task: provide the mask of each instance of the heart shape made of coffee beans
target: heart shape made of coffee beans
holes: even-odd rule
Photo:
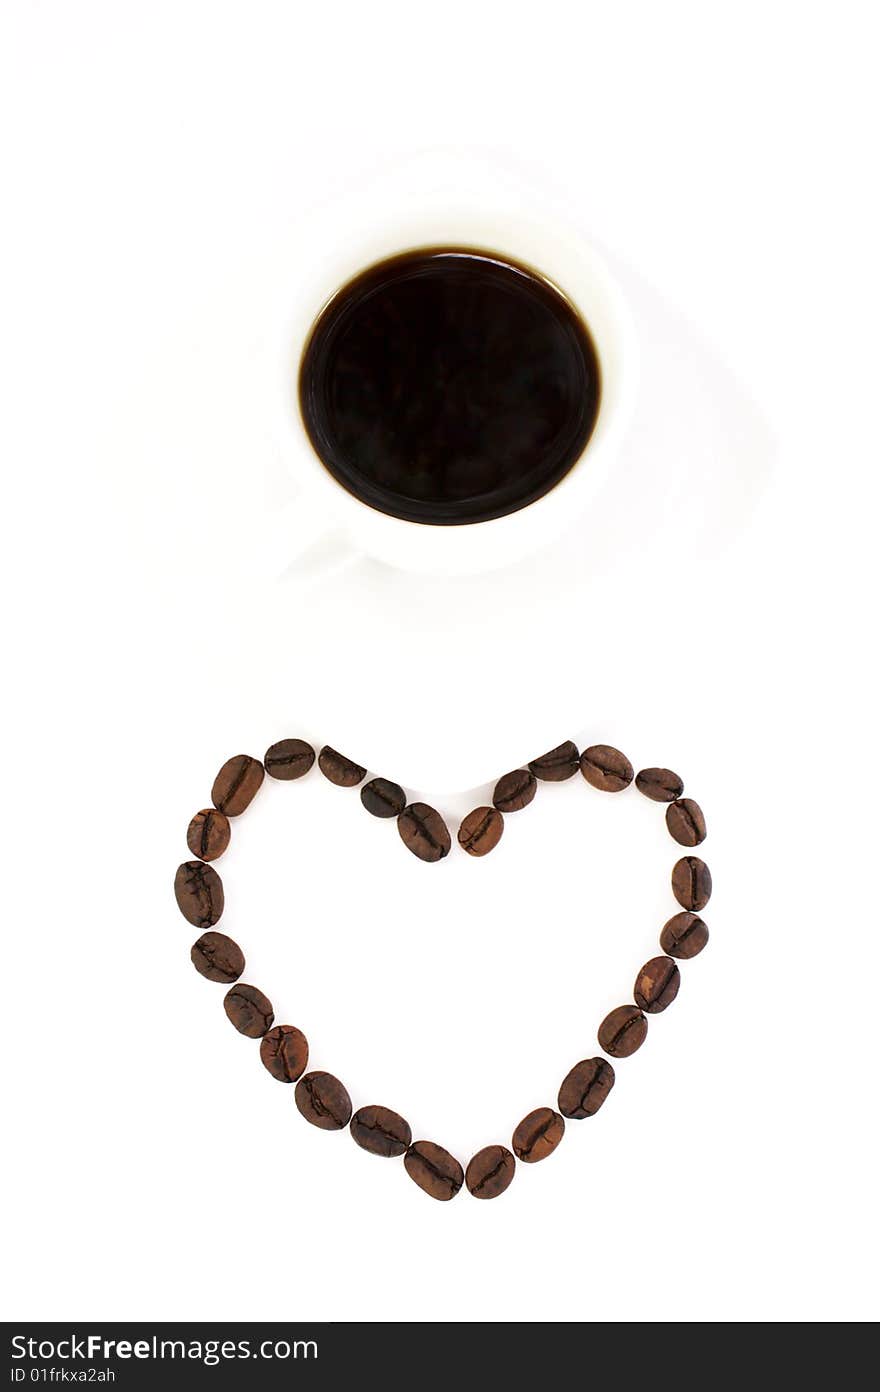
[[[246,962],[240,946],[215,928],[225,909],[222,881],[212,864],[230,845],[231,821],[245,812],[267,775],[284,782],[304,777],[317,761],[313,746],[293,737],[271,745],[262,760],[236,754],[221,767],[212,787],[212,806],[194,814],[186,834],[192,858],[179,866],[173,882],[178,908],[189,923],[204,931],[191,948],[191,962],[203,977],[228,986],[223,1008],[239,1033],[260,1041],[260,1060],[275,1080],[292,1086],[300,1114],[315,1127],[333,1132],[347,1128],[360,1148],[380,1157],[403,1157],[408,1176],[433,1199],[450,1200],[464,1186],[479,1199],[496,1198],[510,1186],[518,1161],[534,1164],[553,1153],[563,1136],[567,1121],[596,1115],[615,1083],[615,1072],[608,1058],[598,1056],[577,1061],[559,1086],[556,1107],[544,1106],[531,1111],[513,1130],[510,1147],[493,1143],[476,1152],[466,1167],[435,1141],[414,1140],[405,1118],[385,1106],[370,1104],[354,1110],[347,1088],[332,1073],[308,1069],[309,1047],[305,1034],[294,1025],[275,1025],[272,1003],[260,989],[240,981]],[[700,805],[684,795],[683,780],[666,768],[646,768],[636,774],[625,754],[603,743],[579,751],[572,741],[568,741],[497,780],[491,805],[477,807],[462,820],[456,840],[470,856],[483,857],[499,844],[507,817],[532,803],[539,783],[562,782],[579,772],[594,790],[617,794],[633,785],[650,800],[666,805],[666,827],[678,845],[693,849],[706,838],[706,824]],[[699,915],[709,901],[713,886],[707,864],[695,855],[684,855],[673,866],[670,886],[680,909],[661,927],[661,954],[644,964],[635,978],[632,1000],[613,1009],[600,1024],[596,1037],[604,1053],[617,1060],[631,1056],[645,1041],[649,1015],[660,1013],[675,1000],[681,982],[678,961],[695,957],[708,942],[708,927]],[[453,840],[439,811],[422,802],[409,802],[401,785],[380,777],[367,778],[367,769],[325,745],[317,756],[318,768],[331,783],[343,788],[360,787],[361,804],[373,817],[395,819],[402,844],[424,863],[436,863],[448,856]]]

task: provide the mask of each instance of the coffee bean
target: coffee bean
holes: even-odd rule
[[[300,778],[310,771],[315,761],[315,750],[306,742],[297,738],[288,738],[271,745],[264,755],[264,766],[267,773],[276,780],[291,781]]]
[[[307,1074],[300,1078],[296,1085],[294,1097],[296,1105],[302,1116],[313,1125],[324,1130],[340,1130],[345,1128],[351,1119],[352,1109],[350,1097],[342,1083],[330,1073],[318,1071]]]
[[[632,764],[620,751],[610,746],[601,744],[592,746],[584,750],[580,757],[580,769],[585,780],[598,790],[609,792],[619,792],[628,787],[633,780],[634,772]]]
[[[660,945],[664,953],[679,959],[691,959],[700,953],[708,941],[709,935],[708,928],[704,921],[692,913],[683,912],[675,915],[667,921],[660,933]]]
[[[197,971],[209,980],[229,984],[237,980],[243,972],[245,965],[245,958],[241,949],[232,939],[221,933],[209,930],[201,936],[191,948],[191,960]]]
[[[594,1115],[603,1104],[615,1082],[615,1075],[612,1065],[602,1058],[591,1058],[577,1063],[566,1076],[561,1085],[558,1096],[558,1107],[563,1116],[572,1119],[582,1119]]]
[[[633,1054],[643,1043],[647,1033],[647,1019],[635,1005],[623,1005],[612,1010],[601,1024],[598,1031],[598,1041],[602,1049],[613,1057],[624,1058]]]
[[[691,798],[682,798],[673,802],[667,807],[666,816],[667,827],[674,840],[683,846],[693,847],[701,844],[707,835],[705,818],[700,806]]]
[[[341,787],[352,787],[357,785],[366,777],[366,769],[358,765],[328,746],[324,746],[318,756],[318,761],[321,771],[330,782]]]
[[[644,965],[637,976],[634,988],[634,999],[640,1009],[650,1014],[659,1013],[666,1009],[676,998],[680,985],[680,971],[674,961],[666,956],[654,957]]]
[[[382,778],[373,778],[362,787],[360,795],[362,803],[366,810],[374,816],[382,819],[399,816],[406,804],[406,796],[403,789],[398,784]]]
[[[529,763],[529,769],[535,777],[544,781],[563,781],[573,776],[579,767],[579,754],[576,746],[572,741],[568,740]]]
[[[189,861],[181,864],[176,871],[174,883],[174,892],[179,909],[189,923],[200,928],[209,928],[218,922],[224,910],[224,896],[222,882],[214,868],[199,861]]]
[[[273,1024],[274,1014],[271,1002],[258,988],[240,983],[231,988],[224,998],[224,1008],[229,1019],[238,1031],[250,1038],[259,1038],[265,1034]]]
[[[556,1149],[564,1134],[565,1123],[561,1115],[548,1107],[541,1107],[529,1113],[518,1125],[514,1131],[512,1139],[512,1148],[518,1159],[526,1163],[535,1163],[547,1157]]]
[[[442,860],[448,854],[451,847],[451,837],[445,822],[438,812],[427,804],[417,802],[407,806],[398,818],[397,826],[401,839],[411,852],[425,862],[433,863]]]
[[[231,831],[229,820],[222,812],[212,808],[200,811],[193,817],[188,826],[186,839],[188,847],[192,854],[203,861],[212,861],[220,857],[228,847]]]
[[[443,1147],[428,1141],[417,1141],[410,1146],[404,1158],[404,1166],[411,1179],[428,1195],[440,1201],[448,1201],[458,1193],[464,1181],[464,1171],[459,1162]]]
[[[369,1105],[359,1109],[350,1120],[351,1135],[358,1145],[372,1154],[388,1158],[400,1156],[405,1153],[411,1143],[412,1135],[409,1124],[395,1112],[382,1106]]]
[[[672,887],[674,895],[680,905],[688,911],[698,912],[704,908],[709,901],[712,891],[712,878],[708,867],[700,858],[688,856],[679,860],[673,868],[672,875]]]
[[[215,807],[229,816],[238,816],[244,812],[261,786],[264,778],[264,768],[261,762],[247,755],[239,754],[226,761],[215,778],[211,796]]]
[[[509,1187],[515,1172],[515,1160],[511,1152],[501,1145],[490,1145],[476,1153],[469,1162],[465,1174],[465,1182],[472,1196],[482,1199],[489,1199],[499,1196]]]
[[[503,815],[493,808],[484,806],[475,809],[464,818],[458,832],[458,842],[468,854],[478,857],[488,854],[500,841],[504,828]]]
[[[260,1047],[260,1059],[273,1078],[284,1083],[294,1083],[304,1071],[307,1065],[309,1052],[307,1038],[298,1028],[288,1025],[282,1025],[271,1028],[262,1039]]]
[[[518,769],[507,773],[498,780],[493,793],[493,804],[497,810],[505,814],[523,809],[531,803],[535,795],[537,784],[534,774],[528,770]]]
[[[640,771],[635,778],[636,787],[647,797],[658,802],[671,802],[680,797],[683,791],[684,784],[678,775],[668,769],[656,768],[648,768]]]

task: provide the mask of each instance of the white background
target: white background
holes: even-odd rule
[[[876,536],[878,271],[876,30],[870,5],[401,5],[6,3],[2,20],[4,520],[3,1028],[6,1036],[5,1317],[614,1320],[866,1319],[876,1317],[877,835]],[[523,1167],[500,1202],[432,1204],[401,1169],[309,1127],[221,1012],[222,989],[196,977],[169,889],[189,816],[204,803],[221,759],[290,734],[331,742],[440,805],[454,823],[497,774],[564,737],[619,743],[637,763],[675,766],[708,812],[712,939],[595,1119],[574,1124],[546,1164]],[[279,251],[327,197],[435,145],[518,167],[608,251],[631,298],[643,341],[642,413],[610,491],[581,524],[574,550],[594,561],[568,573],[556,554],[531,562],[530,601],[510,604],[505,580],[412,589],[366,562],[319,593],[260,590],[245,561],[281,490],[240,382]],[[247,974],[311,1040],[313,1065],[340,1073],[356,1103],[385,1102],[464,1159],[554,1094],[567,1067],[593,1052],[597,1021],[626,996],[672,905],[662,811],[636,795],[603,799],[578,780],[542,793],[485,863],[455,853],[438,868],[408,858],[393,832],[315,774],[299,785],[270,784],[240,825],[225,861],[226,927],[248,952]]]

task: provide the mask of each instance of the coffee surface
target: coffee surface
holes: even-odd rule
[[[594,428],[600,397],[600,368],[588,329],[564,295],[538,273],[484,251],[439,248],[407,252],[368,268],[335,294],[315,324],[302,358],[299,386],[301,413],[312,444],[327,470],[350,492],[377,510],[411,521],[447,525],[484,521],[516,511],[551,490],[578,459]]]

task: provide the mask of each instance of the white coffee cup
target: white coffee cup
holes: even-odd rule
[[[262,541],[263,564],[276,577],[287,571],[312,579],[364,555],[403,570],[453,575],[482,572],[511,564],[551,541],[582,515],[595,497],[619,447],[631,413],[637,376],[636,345],[627,306],[601,257],[582,236],[553,217],[541,221],[530,213],[522,190],[487,178],[485,168],[469,188],[457,165],[440,177],[434,164],[426,182],[423,168],[376,181],[333,203],[314,219],[296,254],[288,285],[278,285],[278,317],[265,370],[275,437],[298,489],[295,501],[273,519],[274,534]],[[330,298],[361,270],[396,253],[440,245],[489,251],[536,269],[563,292],[587,324],[600,360],[601,398],[594,429],[580,457],[549,492],[516,511],[496,519],[453,526],[410,522],[374,509],[337,482],[317,456],[303,425],[298,398],[299,363],[310,329]]]

